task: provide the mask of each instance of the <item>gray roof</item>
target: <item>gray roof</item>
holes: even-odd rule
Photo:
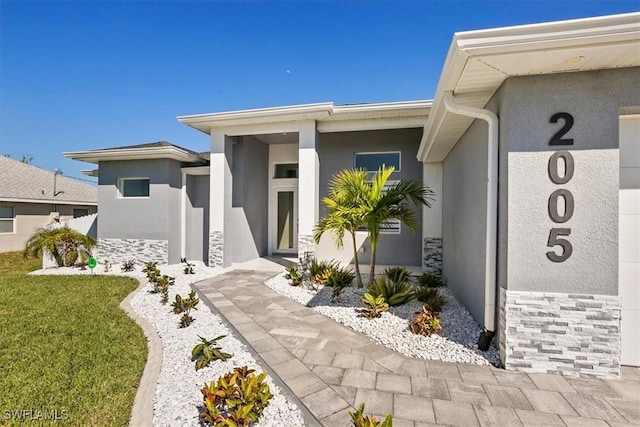
[[[108,148],[98,149],[94,151],[103,151],[123,149],[142,149],[147,148],[170,147],[174,147],[197,156],[201,156],[202,153],[199,153],[194,151],[177,145],[166,141],[159,141],[153,142],[140,144],[121,146]]]
[[[61,175],[56,176],[56,190],[58,194],[54,196],[54,173],[4,156],[0,156],[0,200],[7,199],[24,199],[41,201],[45,203],[71,203],[97,205],[97,187]]]

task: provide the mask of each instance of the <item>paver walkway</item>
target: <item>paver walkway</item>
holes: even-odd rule
[[[262,283],[274,272],[234,271],[194,285],[221,313],[245,339],[269,366],[268,370],[278,375],[323,426],[350,426],[348,411],[362,402],[366,403],[365,413],[382,416],[392,412],[395,427],[439,425],[473,426],[478,425],[511,426],[519,425],[616,426],[640,424],[640,369],[623,368],[623,381],[608,381],[506,371],[492,367],[419,360],[403,356],[332,320],[271,290]]]

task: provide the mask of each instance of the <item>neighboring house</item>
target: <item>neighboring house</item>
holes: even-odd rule
[[[226,266],[264,255],[315,252],[317,257],[352,261],[349,246],[338,252],[328,237],[314,246],[311,231],[323,212],[321,201],[331,176],[342,169],[362,166],[374,171],[382,163],[399,167],[392,177],[418,179],[435,191],[437,198],[431,209],[421,209],[421,231],[414,235],[401,226],[381,239],[378,260],[380,264],[410,265],[439,274],[479,323],[496,336],[506,368],[608,378],[618,378],[621,363],[640,365],[640,125],[640,13],[456,33],[445,62],[434,100],[336,106],[328,103],[184,116],[177,120],[209,135],[212,147],[207,157],[166,143],[64,154],[69,157],[99,164],[99,203],[102,215],[113,216],[107,230],[99,229],[99,243],[110,257],[129,257],[138,252],[174,263],[181,257],[204,260],[213,266]],[[357,242],[365,263],[370,255],[365,232]]]
[[[26,241],[36,229],[52,223],[97,213],[97,188],[74,179],[2,156],[0,160],[0,252],[17,251],[22,250]]]

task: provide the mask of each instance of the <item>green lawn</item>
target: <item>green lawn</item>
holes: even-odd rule
[[[34,410],[33,416],[56,415],[67,420],[56,421],[54,425],[127,425],[135,394],[147,356],[146,340],[140,328],[117,305],[138,285],[134,279],[120,277],[86,276],[28,276],[25,271],[39,267],[38,263],[26,261],[15,254],[0,254],[0,425],[22,423],[12,419],[12,411]],[[39,425],[30,422],[27,415],[27,425]]]

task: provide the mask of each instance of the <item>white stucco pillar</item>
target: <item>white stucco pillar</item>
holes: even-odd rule
[[[216,130],[212,130],[211,135],[210,172],[209,247],[209,266],[214,267],[222,267],[228,265],[228,259],[225,263],[225,253],[230,251],[225,243],[225,223],[225,214],[231,207],[232,184],[231,165],[231,142],[223,131]]]
[[[423,241],[423,270],[428,273],[442,276],[442,204],[443,196],[442,191],[443,187],[442,182],[442,162],[436,163],[423,163],[423,185],[430,188],[435,194],[435,200],[431,201],[431,208],[423,207],[422,225]]]
[[[314,252],[315,248],[312,237],[314,228],[319,218],[319,160],[316,148],[317,140],[317,133],[315,121],[309,121],[302,124],[299,129],[299,152],[298,159],[299,165],[298,198],[298,252],[301,257],[305,251]]]

